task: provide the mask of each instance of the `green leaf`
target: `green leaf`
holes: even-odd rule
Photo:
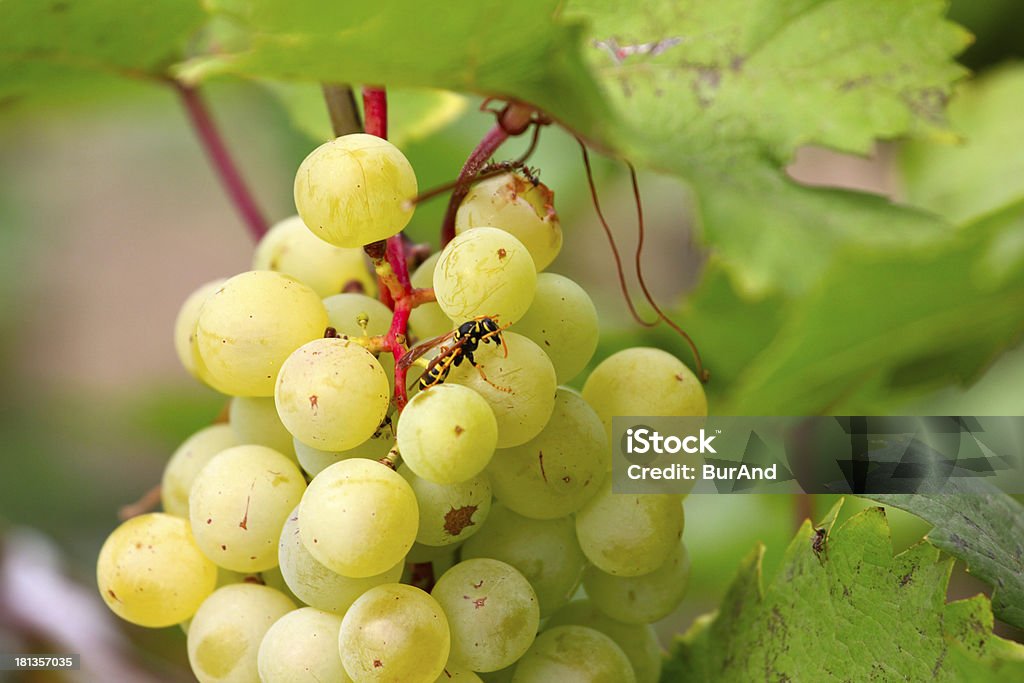
[[[197,0],[150,0],[129,5],[116,0],[3,0],[0,11],[0,98],[14,98],[45,91],[64,96],[68,88],[106,77],[150,78],[163,75],[167,66],[178,57],[186,40],[200,25],[204,17]]]
[[[324,3],[317,0],[210,0],[209,5],[214,15],[233,17],[249,39],[243,50],[208,56],[183,65],[178,74],[187,79],[199,79],[226,72],[279,80],[317,82],[349,82],[404,87],[428,87],[522,99],[536,105],[590,135],[604,129],[609,110],[581,56],[582,24],[552,20],[558,0],[539,0],[509,3],[490,0],[459,4],[458,11],[448,11],[436,5],[412,0],[395,0],[383,3]]]
[[[884,510],[869,508],[833,530],[841,503],[835,506],[820,527],[823,537],[806,521],[787,549],[779,572],[767,589],[762,589],[761,562],[764,547],[757,548],[744,562],[716,617],[704,619],[677,641],[663,672],[662,681],[700,680],[729,681],[774,680],[918,680],[959,681],[991,677],[997,666],[1005,681],[1024,674],[1024,647],[993,636],[989,602],[982,596],[946,605],[944,596],[953,561],[940,559],[938,550],[923,542],[894,557]]]
[[[781,169],[800,145],[817,144],[855,153],[868,153],[875,139],[943,130],[943,108],[952,83],[965,72],[950,59],[968,43],[967,32],[941,18],[946,4],[940,0],[917,2],[882,0],[729,0],[713,3],[663,3],[638,12],[633,6],[611,0],[573,0],[570,16],[584,16],[592,21],[590,59],[627,131],[619,140],[619,150],[633,161],[686,177],[698,192],[705,236],[742,295],[750,299],[778,290],[798,296],[812,288],[850,245],[883,251],[891,245],[919,245],[941,238],[949,227],[930,216],[893,206],[876,196],[805,188],[787,178]]]
[[[449,91],[426,89],[388,89],[388,128],[389,138],[396,146],[403,147],[426,137],[450,124],[466,111],[468,104],[467,98]],[[263,83],[281,103],[297,129],[317,142],[334,138],[328,116],[321,87],[317,85],[272,81]]]
[[[850,410],[862,412],[876,406],[877,398],[900,399],[941,382],[971,380],[1024,329],[1024,320],[1010,312],[1024,310],[1024,242],[1015,239],[1024,227],[1023,201],[962,230],[954,241],[920,253],[895,250],[886,253],[847,251],[812,294],[790,305],[779,333],[730,386],[730,399],[717,410],[726,414],[810,414]],[[725,342],[698,337],[705,345]]]
[[[908,201],[916,206],[945,215],[960,224],[1000,209],[1024,196],[1024,154],[1019,153],[1024,134],[1024,118],[1020,114],[1024,106],[1024,65],[1017,64],[1004,67],[963,85],[949,107],[950,125],[964,137],[958,145],[940,145],[925,141],[912,142],[904,147],[902,154],[904,184]]]
[[[953,556],[965,561],[971,573],[993,586],[992,607],[997,618],[1024,629],[1024,506],[984,481],[956,479],[945,484],[942,494],[874,494],[865,497],[908,511],[935,526],[926,537],[934,545]]]

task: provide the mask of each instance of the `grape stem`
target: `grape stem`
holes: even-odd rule
[[[471,182],[488,163],[499,147],[511,136],[521,134],[533,123],[538,122],[535,117],[536,110],[525,104],[513,101],[508,103],[498,114],[498,121],[471,153],[460,172],[453,191],[442,223],[441,238],[442,248],[455,237],[455,217],[459,206],[471,187]]]
[[[253,238],[258,241],[267,231],[269,226],[229,152],[221,134],[212,117],[206,104],[197,89],[176,80],[170,80],[171,84],[178,94],[198,138],[232,202],[242,218]]]
[[[365,132],[387,140],[387,102],[385,88],[367,86],[363,88],[364,120]]]

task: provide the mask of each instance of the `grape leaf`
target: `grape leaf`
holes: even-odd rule
[[[953,560],[939,558],[939,552],[924,541],[893,557],[888,525],[882,508],[870,508],[854,516],[837,529],[832,529],[842,503],[837,504],[817,529],[806,521],[787,549],[778,575],[764,590],[761,581],[762,547],[757,548],[743,563],[715,618],[703,619],[676,642],[663,672],[662,681],[699,680],[732,681],[769,680],[925,680],[954,681],[993,678],[996,670],[1008,680],[1024,674],[1024,647],[992,635],[992,613],[984,595],[947,604],[944,598]]]
[[[510,3],[491,0],[460,4],[457,11],[444,11],[434,4],[410,0],[394,0],[384,3],[324,3],[317,0],[210,0],[207,4],[215,16],[234,18],[248,38],[247,46],[239,50],[197,58],[181,66],[177,73],[187,80],[196,80],[227,72],[287,81],[381,83],[389,86],[428,87],[522,99],[536,105],[590,135],[604,130],[609,109],[581,56],[582,24],[551,21],[558,0],[538,0]]]
[[[11,99],[47,91],[61,97],[77,85],[94,83],[99,78],[148,78],[162,75],[169,64],[176,60],[185,41],[202,23],[204,15],[197,0],[149,0],[128,6],[116,0],[5,0],[0,8],[0,98]]]
[[[1015,64],[1004,67],[962,85],[950,104],[948,112],[950,124],[962,137],[958,145],[940,145],[930,141],[911,141],[902,151],[903,176],[908,203],[947,216],[958,223],[964,223],[1000,209],[1024,196],[1024,155],[1017,152],[1024,137],[1024,117],[1019,115],[1024,105],[1024,65]]]
[[[1024,628],[1024,506],[984,481],[956,479],[946,483],[942,494],[930,495],[926,492],[915,494],[872,494],[865,497],[905,510],[934,525],[926,539],[942,550],[966,562],[970,572],[993,586],[992,607],[997,617],[1020,628]]]
[[[1024,309],[1024,249],[1007,250],[1006,238],[1018,233],[1024,222],[1024,199],[1013,206],[962,229],[955,240],[926,251],[846,252],[812,294],[792,304],[777,335],[730,386],[730,396],[723,414],[805,414],[853,410],[855,415],[872,407],[873,397],[903,398],[940,381],[973,379],[1006,344],[1024,332],[1024,321],[1016,312]],[[868,389],[861,395],[854,393],[861,387]],[[701,338],[707,345],[717,342]]]
[[[741,293],[751,299],[779,289],[795,295],[809,291],[851,245],[883,251],[893,244],[921,244],[940,239],[950,228],[932,217],[862,194],[805,188],[787,178],[780,168],[800,145],[817,144],[849,152],[868,153],[875,139],[911,133],[936,133],[944,129],[943,110],[952,82],[966,72],[950,59],[968,43],[967,32],[942,18],[946,3],[879,0],[731,0],[713,3],[683,2],[646,5],[643,9],[610,0],[572,0],[568,15],[588,17],[593,49],[587,54],[628,134],[619,138],[619,150],[633,161],[686,177],[698,192],[705,234]]]

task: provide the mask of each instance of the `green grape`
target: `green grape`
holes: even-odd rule
[[[218,391],[224,393],[207,369],[199,351],[197,331],[197,324],[203,305],[209,297],[223,286],[227,279],[219,279],[204,284],[190,294],[179,311],[174,325],[174,343],[176,352],[182,365],[190,375]]]
[[[161,496],[163,509],[166,513],[185,518],[189,516],[189,494],[196,475],[215,455],[228,448],[239,445],[239,441],[230,426],[226,424],[216,424],[201,429],[183,442],[173,454],[164,469],[161,484]]]
[[[510,565],[493,559],[476,558],[461,562],[444,573],[437,582],[432,592],[448,618],[452,636],[451,649],[453,659],[478,672],[494,671],[506,667],[521,657],[531,645],[537,632],[540,616],[536,595],[526,578]]]
[[[342,621],[341,616],[309,607],[303,607],[286,614],[276,621],[265,634],[259,646],[257,660],[259,683],[352,683],[343,668],[337,644],[337,640]]]
[[[284,579],[283,575],[279,566],[276,566],[259,573],[258,578],[262,581],[263,585],[270,587],[282,593],[295,603],[298,604],[302,602],[294,593],[287,584]]]
[[[229,404],[229,423],[237,438],[238,443],[263,445],[276,451],[295,461],[295,454],[292,436],[281,422],[273,397],[234,397]]]
[[[416,539],[418,543],[434,546],[443,546],[463,541],[475,534],[487,518],[491,507],[491,486],[485,474],[479,474],[463,482],[452,484],[437,484],[418,476],[407,466],[402,466],[399,472],[410,485],[416,496],[419,512],[419,527]]]
[[[517,664],[511,683],[636,683],[636,677],[628,659],[619,646],[608,636],[592,628],[570,625],[553,628],[539,635],[530,649]]]
[[[368,440],[378,429],[387,412],[389,404],[389,383],[381,365],[371,353],[357,343],[340,339],[324,338],[315,340],[301,347],[285,361],[278,378],[275,399],[281,420],[291,433],[302,442],[321,450],[348,450]]]
[[[497,422],[498,431],[497,448],[508,448],[525,443],[541,432],[551,415],[554,407],[557,384],[555,372],[546,354],[534,343],[525,337],[511,332],[503,332],[502,337],[505,341],[508,353],[507,358],[501,346],[482,344],[475,353],[475,359],[486,375],[486,380],[477,368],[466,362],[451,370],[447,383],[464,385],[479,393],[489,403]]]
[[[498,426],[494,413],[485,398],[470,388],[453,384],[440,384],[417,394],[409,402],[399,418],[396,433],[397,445],[406,466],[419,476],[436,483],[447,484],[467,481],[483,471],[494,452],[498,436]]]
[[[364,294],[352,293],[343,293],[325,298],[323,303],[327,311],[330,324],[341,334],[352,336],[383,335],[389,331],[393,311],[380,301]],[[360,318],[365,318],[365,330],[360,323]]]
[[[658,683],[662,667],[662,652],[655,629],[649,625],[639,626],[618,621],[606,616],[589,600],[577,600],[566,605],[548,619],[545,625],[545,630],[560,626],[572,625],[585,626],[599,631],[610,638],[620,647],[631,663],[638,683]]]
[[[282,528],[290,511],[298,504],[305,488],[305,480],[296,465],[278,452],[260,445],[242,445],[225,450],[213,458],[196,476],[190,495],[190,519],[197,543],[206,555],[225,568],[242,572],[258,572],[277,565],[277,545]]]
[[[214,589],[217,578],[217,568],[197,546],[186,519],[162,513],[149,513],[129,519],[116,528],[102,545],[97,564],[97,583],[103,600],[113,612],[126,621],[146,627],[166,627],[190,618]]]
[[[358,445],[350,449],[339,451],[325,451],[308,446],[297,439],[293,439],[293,445],[299,462],[303,469],[312,477],[330,465],[348,458],[359,457],[377,461],[387,455],[395,441],[393,423],[390,419],[385,419],[370,438]]]
[[[676,495],[660,494],[616,494],[611,491],[611,478],[607,477],[599,492],[576,514],[577,538],[584,553],[593,564],[606,573],[618,576],[638,576],[652,572],[662,566],[677,547],[684,530],[684,514],[680,498]]]
[[[482,679],[474,672],[464,667],[456,662],[450,661],[445,664],[443,672],[439,675],[434,683],[483,683]]]
[[[450,650],[449,623],[441,606],[430,595],[412,586],[394,583],[374,587],[356,600],[343,618],[338,643],[344,667],[349,676],[360,683],[433,683],[443,672]]]
[[[271,396],[274,392],[275,381],[282,364],[291,353],[310,340],[322,337],[327,324],[327,314],[317,294],[304,284],[273,271],[250,271],[231,278],[206,300],[199,315],[197,330],[198,348],[206,368],[220,389],[232,395],[249,396]]]
[[[310,287],[322,298],[341,293],[350,282],[358,282],[367,294],[374,295],[376,291],[376,280],[369,269],[366,256],[362,249],[339,247],[330,244],[313,234],[299,216],[292,216],[277,223],[266,233],[257,246],[253,259],[253,270],[272,270],[294,278]]]
[[[588,567],[584,574],[584,587],[596,607],[613,619],[630,624],[647,624],[660,620],[674,611],[684,597],[688,586],[690,569],[689,558],[684,545],[680,542],[662,565],[653,571],[640,576],[613,576],[593,567]]]
[[[418,306],[411,311],[409,319],[409,328],[419,339],[426,339],[440,336],[449,333],[453,328],[453,323],[436,302],[428,302]],[[435,267],[440,255],[440,251],[427,258],[415,271],[411,277],[411,285],[416,288],[432,288]]]
[[[624,350],[614,354],[603,361],[594,369],[584,384],[582,395],[602,419],[607,433],[610,437],[612,416],[707,416],[707,402],[703,387],[692,371],[678,359],[663,350],[653,348],[639,347]]]
[[[498,449],[487,468],[496,497],[513,511],[525,516],[538,519],[555,519],[576,512],[596,493],[608,470],[610,455],[606,437],[599,418],[581,397],[566,389],[559,388],[555,397],[555,405],[550,418],[541,432],[528,442],[512,448]]]
[[[519,571],[529,582],[537,597],[542,617],[549,615],[570,600],[580,584],[584,568],[587,562],[576,540],[574,523],[571,517],[549,520],[534,520],[519,515],[500,504],[495,504],[483,528],[483,532],[472,537],[462,547],[461,559],[490,558],[505,562]]]
[[[561,226],[553,205],[554,194],[544,183],[534,183],[517,171],[479,181],[472,187],[457,211],[455,226],[457,234],[482,226],[496,226],[514,235],[529,251],[539,272],[547,267],[559,253],[563,242]]]
[[[511,330],[531,339],[547,353],[555,369],[558,382],[563,383],[572,379],[584,369],[593,355],[599,339],[599,326],[596,308],[585,290],[569,278],[551,273],[540,273],[538,277],[534,300],[527,312]]]
[[[367,577],[383,573],[401,560],[409,551],[417,535],[418,513],[415,495],[410,486],[398,473],[381,463],[360,458],[341,461],[325,469],[313,479],[303,497],[299,510],[301,540],[315,559],[337,573],[354,578]]]
[[[191,668],[199,683],[252,683],[259,680],[258,667],[258,653],[264,636],[274,623],[296,607],[289,598],[272,588],[252,583],[239,583],[221,587],[206,599],[195,614],[188,629],[187,648]]]
[[[515,323],[525,314],[533,299],[537,276],[533,260],[525,246],[509,233],[493,227],[478,227],[457,236],[442,250],[433,275],[433,282],[437,303],[451,320],[464,321],[479,316],[488,316],[499,319],[502,324]]]
[[[341,247],[357,247],[388,238],[402,230],[412,217],[413,207],[407,203],[417,195],[417,183],[413,169],[401,151],[386,140],[370,135],[360,133],[343,136],[323,144],[308,155],[297,170],[294,187],[294,199],[298,213],[311,231],[326,242]]]
[[[282,530],[278,551],[279,567],[286,584],[299,600],[313,607],[342,615],[360,595],[376,585],[396,582],[402,574],[404,563],[401,559],[392,567],[380,574],[363,578],[351,578],[340,575],[323,565],[312,556],[302,542],[299,522],[298,507],[289,516]]]

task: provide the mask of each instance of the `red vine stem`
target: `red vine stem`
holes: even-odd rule
[[[387,103],[385,88],[368,86],[363,88],[364,118],[364,125],[366,133],[382,138],[387,139]]]
[[[208,157],[232,202],[240,214],[253,238],[258,241],[268,231],[268,225],[257,204],[242,177],[204,101],[196,88],[177,81],[170,81],[181,100],[192,125]]]
[[[532,124],[541,125],[535,117],[536,110],[527,105],[514,101],[509,103],[497,113],[498,121],[471,153],[460,172],[448,204],[442,224],[441,241],[442,248],[455,237],[455,219],[458,208],[470,189],[471,182],[488,163],[499,147],[511,136],[521,134]]]
[[[455,218],[458,208],[470,189],[470,180],[478,174],[501,145],[510,136],[499,122],[487,133],[470,155],[459,174],[442,223],[441,242],[442,248],[455,237]]]

